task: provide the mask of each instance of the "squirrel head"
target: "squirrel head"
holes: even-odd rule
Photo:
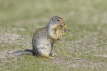
[[[48,26],[49,37],[50,35],[51,37],[52,38],[57,39],[56,34],[57,36],[56,31],[59,30],[57,31],[61,30],[61,32],[67,32],[65,30],[67,29],[66,24],[64,22],[63,18],[62,18],[58,16],[53,16],[50,20]]]
[[[48,26],[52,26],[50,27],[53,28],[53,29],[57,27],[58,26],[63,26],[61,27],[65,26],[65,24],[63,18],[62,18],[58,16],[55,16],[51,17],[51,18],[49,22]]]

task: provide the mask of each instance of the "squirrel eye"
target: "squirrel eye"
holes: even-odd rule
[[[58,18],[57,21],[60,21]]]

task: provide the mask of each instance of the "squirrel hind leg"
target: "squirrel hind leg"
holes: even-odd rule
[[[47,54],[43,53],[45,54],[40,54],[39,57],[50,59],[53,59],[55,57],[48,55],[50,54]]]

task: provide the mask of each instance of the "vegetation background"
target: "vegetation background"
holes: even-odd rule
[[[0,0],[0,71],[107,71],[107,0]],[[64,18],[65,22],[70,30],[71,31],[67,33],[62,40],[61,40],[54,46],[56,50],[57,56],[55,59],[49,59],[37,58],[33,56],[28,55],[18,56],[20,57],[15,57],[12,55],[8,55],[8,53],[17,50],[22,50],[30,48],[32,48],[31,43],[32,35],[34,31],[38,28],[45,26],[48,22],[50,18],[50,17],[58,15]]]

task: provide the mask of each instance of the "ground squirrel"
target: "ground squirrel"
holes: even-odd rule
[[[50,20],[47,26],[43,28],[39,29],[38,28],[38,32],[37,30],[36,32],[33,36],[32,42],[33,48],[33,54],[38,56],[49,57],[54,56],[53,47],[54,42],[62,38],[63,35],[65,30],[66,30],[66,27],[64,26],[66,26],[64,22],[63,18],[62,18],[58,16],[53,16]]]
[[[66,29],[66,26],[64,22],[63,18],[62,18],[58,16],[53,16],[50,20],[48,24],[44,27],[36,30],[36,31],[33,35],[32,42],[32,46],[33,48],[31,52],[33,53],[33,55],[37,56],[48,57],[46,58],[54,57],[54,51],[53,46],[54,42],[62,38],[63,35]]]

